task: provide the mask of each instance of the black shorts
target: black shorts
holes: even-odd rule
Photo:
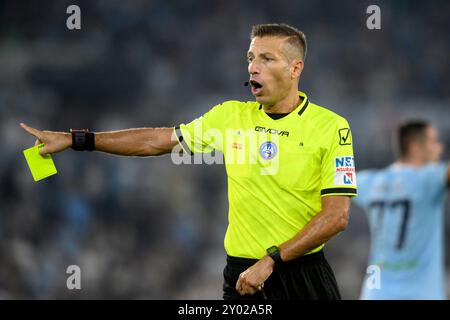
[[[239,275],[259,260],[249,259],[227,256],[227,264],[223,272],[224,277],[223,292],[223,298],[226,300],[262,300],[266,299],[273,300],[340,300],[341,298],[335,277],[331,268],[325,258],[323,251],[321,251],[300,257],[296,259],[285,263],[275,269],[269,278],[265,281],[263,290],[258,292],[253,295],[247,295],[241,296],[236,290],[236,285]]]

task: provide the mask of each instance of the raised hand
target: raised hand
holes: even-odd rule
[[[62,151],[66,149],[72,145],[72,138],[70,133],[62,132],[47,131],[47,130],[44,131],[33,128],[23,123],[19,123],[21,127],[30,134],[37,138],[35,145],[43,143],[46,144],[44,148],[40,149],[39,153],[43,156],[49,153],[54,153]]]

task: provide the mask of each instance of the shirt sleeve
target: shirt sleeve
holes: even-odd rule
[[[195,153],[208,153],[214,150],[222,151],[223,148],[222,143],[223,139],[222,139],[224,124],[227,116],[223,104],[219,104],[214,107],[203,115],[187,124],[181,124],[173,129],[175,134],[184,151],[185,152],[192,155]]]
[[[448,164],[441,162],[430,164],[422,171],[422,180],[429,195],[429,197],[438,198],[444,196],[446,191],[447,183],[447,176]]]
[[[329,133],[328,132],[330,141],[327,149],[326,148],[322,157],[321,170],[321,196],[337,195],[356,196],[357,192],[356,178],[354,160],[352,137],[351,131],[348,123],[344,118],[339,117]]]

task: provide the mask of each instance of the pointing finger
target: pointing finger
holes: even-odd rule
[[[20,126],[25,130],[32,135],[33,135],[38,138],[39,138],[40,132],[40,131],[29,126],[23,123],[20,123]]]

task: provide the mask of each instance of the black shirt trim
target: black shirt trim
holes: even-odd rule
[[[290,114],[291,113],[268,113],[266,112],[267,115],[274,120],[277,120],[285,117],[286,116]]]
[[[351,194],[357,195],[357,190],[352,188],[327,188],[329,189],[325,189],[321,190],[321,195],[330,194],[341,193],[346,194],[350,193]]]
[[[309,104],[309,102],[307,98],[305,98],[306,100],[305,104],[302,108],[298,113],[299,116],[301,116],[304,112],[308,106]]]
[[[189,153],[190,153],[191,156],[195,154],[191,151],[183,137],[182,133],[179,126],[178,126],[176,127],[175,128],[175,132],[179,142],[182,145],[183,149]]]

